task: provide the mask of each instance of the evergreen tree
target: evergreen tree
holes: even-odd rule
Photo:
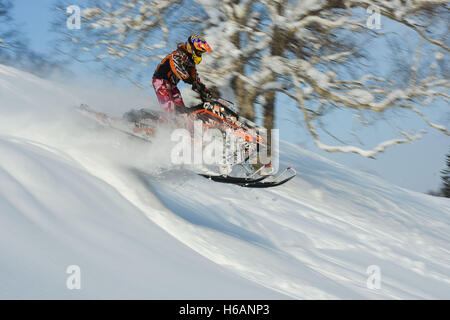
[[[441,171],[442,175],[443,184],[444,184],[441,190],[442,196],[449,198],[450,198],[450,153],[446,156],[447,160],[446,161],[447,165],[446,169],[445,169]]]

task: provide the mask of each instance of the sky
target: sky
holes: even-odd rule
[[[436,190],[441,186],[440,172],[445,166],[445,156],[450,150],[450,137],[429,128],[418,119],[406,119],[427,129],[428,133],[420,140],[416,142],[395,146],[378,155],[375,160],[352,154],[334,153],[325,152],[316,147],[312,140],[303,127],[299,125],[302,119],[301,114],[293,102],[283,97],[278,97],[276,124],[280,131],[280,138],[292,142],[332,160],[352,168],[380,176],[384,179],[405,188],[421,192]],[[30,45],[35,51],[49,55],[54,54],[54,47],[51,42],[55,37],[54,30],[51,30],[51,22],[57,13],[54,6],[55,0],[15,0],[13,16],[20,29],[27,36]],[[376,144],[380,137],[385,137],[389,139],[389,132],[382,125],[362,137],[369,145]],[[77,63],[71,68],[80,79],[88,74],[92,74],[92,66]],[[440,119],[448,127],[450,123],[448,105],[440,105],[440,110],[448,119]],[[343,133],[344,128],[340,128],[340,122],[338,118],[330,124],[332,128]],[[72,4],[78,4],[82,2],[74,0]],[[153,95],[152,89],[148,87],[149,92]],[[169,52],[173,48],[167,48]]]

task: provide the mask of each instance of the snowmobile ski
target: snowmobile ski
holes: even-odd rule
[[[202,176],[216,182],[232,184],[238,185],[242,187],[253,188],[266,188],[278,186],[284,184],[292,179],[296,176],[296,172],[294,168],[288,167],[281,173],[277,176],[269,175],[256,178],[234,177],[217,175],[199,174]],[[288,172],[292,172],[292,175],[282,180],[278,180]],[[264,182],[264,180],[268,179],[269,177],[273,177],[273,181]]]
[[[272,187],[279,186],[289,181],[295,177],[295,176],[296,175],[292,176],[280,181],[264,182],[264,181],[252,183],[241,185],[242,187],[255,188],[267,188]]]
[[[260,177],[255,179],[242,177],[235,177],[227,176],[217,175],[199,174],[202,176],[206,178],[216,182],[234,184],[239,185],[243,185],[247,184],[258,183],[268,177],[266,176]]]

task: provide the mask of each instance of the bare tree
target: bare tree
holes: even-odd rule
[[[36,52],[29,48],[26,37],[21,33],[19,29],[14,23],[14,21],[11,16],[11,11],[13,8],[13,2],[8,0],[0,0],[0,64],[9,65],[20,68],[40,76],[48,76],[56,71],[60,72],[64,71],[59,62]]]
[[[68,34],[68,38],[80,51],[93,53],[96,60],[109,61],[104,64],[141,86],[142,80],[137,69],[148,62],[162,57],[174,32],[180,32],[179,22],[192,23],[194,30],[200,30],[212,45],[214,51],[201,66],[201,74],[207,74],[206,82],[222,94],[237,100],[242,116],[255,120],[255,105],[262,105],[265,128],[274,128],[275,106],[281,107],[276,100],[279,95],[285,95],[297,105],[303,117],[302,122],[318,147],[330,152],[350,152],[371,158],[392,145],[418,140],[423,132],[411,132],[407,128],[399,127],[394,137],[368,149],[361,149],[358,134],[354,132],[357,142],[332,145],[322,142],[325,135],[341,141],[327,126],[325,120],[336,112],[340,112],[363,128],[385,121],[389,121],[393,113],[410,113],[422,119],[426,126],[448,135],[448,129],[430,120],[428,113],[441,103],[448,104],[449,95],[448,62],[448,29],[449,13],[448,0],[297,0],[195,0],[189,3],[190,7],[183,6],[180,1],[130,0],[94,4],[83,12],[84,33]],[[383,61],[366,48],[379,39],[396,43],[400,50],[406,51],[406,58],[399,62],[392,57]],[[392,27],[380,30],[372,29],[373,24],[368,23],[368,13],[382,17]],[[396,27],[412,35],[412,50],[392,32]],[[380,74],[378,66],[373,62],[388,64],[391,70],[398,69],[392,76]]]
[[[11,24],[12,22],[11,12],[13,5],[11,1],[7,0],[0,0],[0,63],[7,63],[13,60],[23,51],[24,45],[23,40],[20,35]]]
[[[130,0],[126,1],[88,1],[88,5],[81,11],[82,27],[78,30],[69,30],[65,29],[62,35],[65,41],[57,43],[57,50],[64,54],[80,61],[100,61],[105,69],[113,74],[129,80],[138,87],[143,87],[143,82],[147,79],[149,70],[145,68],[150,62],[162,59],[167,53],[167,48],[171,46],[169,40],[170,30],[176,22],[176,13],[180,10],[182,0]],[[58,7],[60,14],[54,24],[61,30],[60,25],[64,24],[66,9],[71,5],[71,1],[60,1]],[[63,42],[66,46],[60,46]]]
[[[355,118],[364,126],[368,126],[374,122],[367,120],[394,110],[408,111],[422,118],[425,124],[448,135],[446,128],[429,120],[425,113],[439,100],[448,103],[449,74],[443,71],[443,60],[448,58],[448,32],[449,10],[446,1],[357,1],[345,0],[323,1],[266,1],[237,0],[219,1],[212,5],[210,1],[197,0],[206,8],[206,14],[211,22],[205,30],[212,36],[219,35],[219,43],[216,48],[212,74],[218,70],[216,78],[209,78],[220,84],[224,75],[228,76],[244,115],[253,118],[256,98],[261,97],[264,115],[264,126],[272,129],[276,92],[284,94],[296,102],[303,115],[303,120],[316,145],[329,152],[353,152],[370,158],[392,145],[417,140],[422,133],[413,135],[404,130],[398,130],[401,137],[382,142],[373,149],[364,150],[356,146],[330,146],[321,141],[319,130],[334,137],[323,125],[323,118],[333,110],[351,110]],[[360,13],[369,8],[396,24],[417,34],[426,44],[408,55],[415,57],[403,67],[402,72],[407,77],[387,78],[378,77],[373,67],[366,68],[360,60],[365,58],[364,44],[371,38],[388,37],[388,34],[376,33],[366,22],[368,16]],[[427,56],[426,62],[420,61],[420,56]],[[440,39],[432,38],[436,34]]]

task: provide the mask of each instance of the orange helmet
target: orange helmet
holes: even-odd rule
[[[193,59],[195,64],[199,64],[202,59],[201,55],[205,52],[212,52],[212,50],[208,43],[207,43],[205,39],[200,36],[196,35],[191,35],[188,39],[185,44],[186,49]]]

